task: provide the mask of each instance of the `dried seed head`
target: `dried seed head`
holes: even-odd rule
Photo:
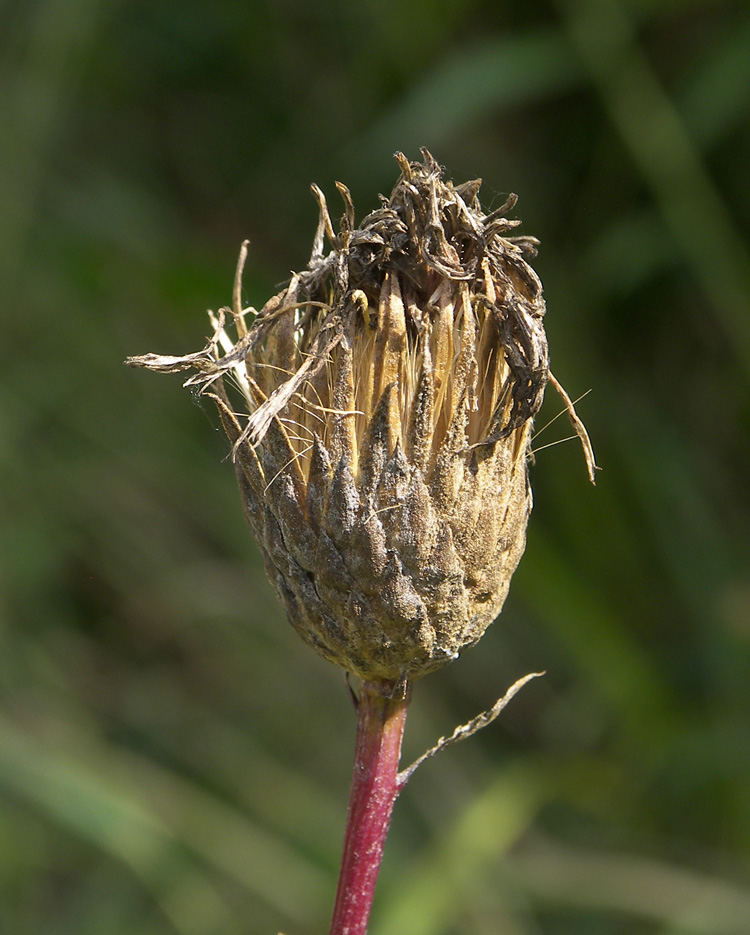
[[[531,502],[527,468],[531,422],[540,405],[549,371],[541,283],[524,256],[535,253],[536,239],[507,236],[520,222],[505,218],[516,197],[486,216],[477,201],[479,180],[456,186],[443,180],[438,163],[424,150],[421,164],[397,155],[402,175],[389,198],[356,228],[349,190],[338,184],[346,211],[335,234],[323,194],[313,187],[320,204],[320,220],[309,265],[258,312],[239,307],[241,259],[233,309],[219,312],[214,337],[204,351],[183,358],[143,357],[129,362],[157,370],[197,369],[188,381],[213,396],[230,439],[248,522],[263,552],[266,569],[296,630],[323,656],[365,679],[415,678],[443,664],[477,641],[500,610],[523,549]],[[238,338],[232,341],[224,328],[225,312],[233,316]]]

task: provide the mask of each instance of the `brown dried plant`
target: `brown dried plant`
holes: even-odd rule
[[[220,310],[212,339],[203,351],[180,358],[147,355],[128,362],[156,370],[196,369],[188,383],[213,397],[231,442],[247,520],[263,552],[266,569],[296,630],[322,655],[364,679],[413,679],[455,658],[462,649],[475,643],[499,612],[524,546],[531,501],[527,470],[532,419],[539,408],[549,373],[541,282],[525,259],[535,253],[536,239],[509,235],[520,222],[506,218],[516,196],[488,215],[478,203],[479,180],[456,186],[442,180],[441,168],[425,150],[423,163],[412,163],[398,153],[401,176],[390,197],[356,228],[349,190],[337,184],[346,209],[336,234],[322,192],[312,186],[320,204],[320,219],[309,265],[259,311],[241,308],[242,246],[233,308]],[[228,317],[235,323],[236,341],[224,329]]]
[[[584,447],[591,480],[596,467],[588,438],[568,396],[550,372],[541,282],[526,260],[537,252],[535,238],[511,235],[520,222],[506,217],[517,201],[513,194],[499,209],[485,215],[478,201],[479,179],[456,186],[443,180],[440,166],[425,149],[421,163],[396,155],[402,173],[391,195],[357,227],[349,190],[337,183],[345,210],[336,233],[322,191],[313,186],[321,211],[309,265],[257,312],[240,304],[247,242],[240,253],[232,305],[211,316],[215,332],[203,351],[178,358],[152,354],[130,359],[129,364],[164,371],[195,370],[186,383],[214,400],[230,442],[247,520],[263,554],[266,570],[296,631],[319,653],[360,678],[357,748],[343,859],[331,935],[364,935],[394,799],[417,767],[436,752],[488,725],[533,674],[518,680],[494,706],[444,738],[406,770],[397,771],[411,683],[478,641],[501,609],[524,548],[532,499],[528,476],[531,431],[548,379],[559,392]],[[225,329],[231,319],[235,338]]]

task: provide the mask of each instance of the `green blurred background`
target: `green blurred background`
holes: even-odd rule
[[[515,190],[525,231],[543,240],[536,266],[545,285],[553,369],[579,403],[603,469],[592,488],[576,441],[544,447],[571,434],[563,417],[538,437],[529,543],[502,616],[475,650],[418,685],[407,730],[405,761],[489,704],[518,676],[545,669],[490,729],[421,768],[398,803],[371,926],[372,935],[740,935],[750,932],[750,237],[750,8],[721,0],[356,0],[312,3],[302,0],[19,0],[0,5],[0,481],[0,932],[9,935],[307,935],[325,932],[335,887],[353,747],[354,718],[342,674],[310,652],[285,623],[245,526],[224,439],[207,405],[195,406],[178,379],[123,368],[127,354],[197,351],[209,330],[204,310],[228,303],[239,242],[251,239],[244,298],[257,306],[308,257],[317,214],[308,184],[318,182],[339,214],[334,180],[350,184],[360,219],[397,180],[393,152],[427,146],[457,182],[482,175],[487,209]],[[562,408],[550,391],[538,427]]]

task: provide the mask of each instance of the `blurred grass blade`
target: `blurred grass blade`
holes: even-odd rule
[[[634,28],[618,0],[556,0],[574,48],[578,50],[607,111],[651,192],[675,241],[680,248],[739,361],[750,374],[750,254],[736,225],[677,109],[664,90],[637,41]]]
[[[476,885],[495,861],[509,850],[532,824],[545,801],[545,793],[537,773],[518,765],[502,772],[456,819],[452,825],[438,832],[438,839],[429,843],[424,853],[404,872],[400,884],[384,886],[373,916],[373,935],[407,932],[411,935],[436,935],[454,930],[453,923],[462,913],[462,907]]]
[[[24,6],[25,20],[21,26],[14,24],[18,34],[13,36],[16,54],[16,73],[6,67],[0,70],[0,96],[3,100],[3,118],[6,128],[0,136],[0,215],[4,216],[0,229],[0,268],[10,279],[14,275],[26,241],[26,234],[32,221],[38,195],[46,170],[46,160],[53,156],[55,136],[65,124],[65,115],[72,98],[79,72],[78,63],[95,28],[101,5],[100,0],[31,0]]]
[[[514,855],[506,870],[516,885],[534,898],[562,905],[592,908],[649,920],[665,927],[664,932],[698,935],[746,935],[750,930],[750,889],[711,875],[658,860],[616,852],[602,852],[558,844],[550,840],[537,838],[523,844]]]
[[[502,109],[561,94],[583,81],[583,73],[558,31],[540,31],[524,35],[513,34],[477,43],[446,58],[416,84],[361,137],[348,147],[347,156],[354,169],[364,155],[373,151],[415,153],[422,145],[438,150],[465,127],[486,118]]]
[[[140,758],[112,748],[99,748],[93,737],[80,737],[70,744],[71,724],[66,724],[67,748],[54,749],[36,742],[4,717],[0,718],[0,784],[39,809],[52,820],[127,864],[159,898],[165,873],[171,864],[169,876],[186,872],[203,880],[204,891],[210,878],[200,875],[201,862],[222,871],[290,919],[302,924],[319,912],[328,880],[279,838],[253,826],[245,816],[191,784]],[[192,851],[198,860],[187,857]]]

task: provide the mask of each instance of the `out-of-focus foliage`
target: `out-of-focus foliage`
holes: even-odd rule
[[[316,180],[335,202],[334,179],[349,183],[361,218],[397,178],[392,152],[427,146],[458,181],[481,174],[489,207],[516,190],[525,231],[539,236],[554,371],[580,403],[604,471],[590,488],[576,443],[545,447],[568,434],[564,417],[539,433],[529,544],[501,618],[475,650],[418,685],[407,731],[407,759],[491,702],[518,675],[545,668],[493,727],[420,769],[398,803],[372,923],[372,935],[740,935],[750,931],[750,244],[750,11],[745,4],[708,0],[477,0],[329,2],[228,0],[28,0],[0,7],[0,279],[2,318],[0,389],[0,928],[14,935],[311,935],[325,930],[334,892],[355,726],[342,676],[304,647],[283,620],[243,521],[225,443],[208,408],[194,407],[178,379],[125,370],[126,354],[198,350],[209,327],[203,311],[229,302],[238,244],[252,240],[244,297],[255,305],[308,256],[317,213],[308,185]],[[539,428],[562,408],[550,392]]]

